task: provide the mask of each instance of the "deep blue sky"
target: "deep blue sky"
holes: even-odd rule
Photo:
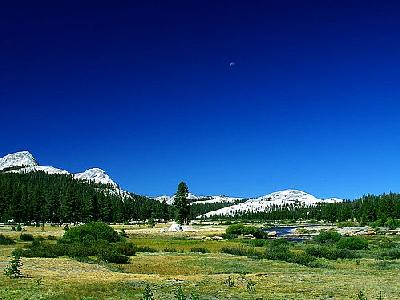
[[[354,198],[366,193],[400,192],[399,168],[400,164],[400,4],[395,1],[151,1],[3,1],[0,5],[0,99],[1,133],[0,156],[20,150],[29,150],[40,162],[76,172],[95,166],[103,168],[125,189],[145,195],[173,194],[179,181],[184,179],[193,193],[255,196],[286,188],[298,188],[322,197]]]

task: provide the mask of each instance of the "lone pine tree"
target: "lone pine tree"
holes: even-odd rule
[[[182,225],[183,224],[189,224],[190,207],[188,199],[189,190],[185,182],[180,182],[176,193],[175,196],[174,205],[176,210],[176,214],[175,221]]]

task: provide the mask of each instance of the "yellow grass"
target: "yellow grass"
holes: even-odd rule
[[[252,259],[224,254],[218,252],[222,246],[236,244],[231,241],[206,241],[198,240],[198,236],[213,234],[217,229],[204,227],[190,236],[193,240],[180,234],[161,234],[158,228],[150,228],[135,225],[127,227],[131,235],[130,240],[139,245],[152,247],[161,250],[167,247],[183,251],[185,253],[139,253],[131,259],[128,265],[104,265],[84,263],[68,258],[23,258],[23,272],[28,278],[12,280],[0,273],[0,299],[140,299],[146,283],[150,283],[157,299],[174,299],[174,292],[179,284],[187,294],[192,290],[201,295],[200,299],[326,299],[333,297],[337,299],[355,299],[358,292],[362,289],[369,299],[376,299],[382,290],[384,299],[400,299],[399,267],[400,262],[394,263],[392,268],[377,268],[377,262],[371,259],[363,259],[358,263],[346,260],[334,262],[323,261],[328,266],[324,268],[311,268],[284,262]],[[62,228],[54,227],[46,227],[44,233],[38,228],[28,228],[27,232],[39,236],[54,235],[59,236],[63,233]],[[25,245],[19,243],[12,246],[0,246],[0,268],[4,268],[10,258],[9,256],[13,248]],[[200,246],[210,249],[212,253],[202,254],[189,252],[190,248]],[[249,291],[246,286],[249,281],[255,282],[255,292]],[[235,283],[233,287],[228,287],[225,282],[230,275]],[[0,232],[17,237],[19,233],[2,231]]]

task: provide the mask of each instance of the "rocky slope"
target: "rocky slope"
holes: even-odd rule
[[[318,203],[322,202],[329,203],[341,202],[344,200],[336,198],[320,199],[312,195],[302,191],[296,190],[284,190],[265,195],[261,197],[250,199],[242,203],[238,204],[212,211],[203,216],[208,217],[222,215],[233,215],[237,213],[250,212],[262,212],[267,210],[272,206],[282,206],[287,204],[291,204],[308,206],[312,206]]]
[[[191,203],[201,204],[202,202],[203,204],[210,203],[234,203],[238,200],[242,200],[242,198],[229,197],[221,195],[217,196],[198,196],[191,193],[189,193],[188,198],[189,199]],[[161,196],[155,197],[153,199],[160,201],[166,201],[167,204],[173,204],[174,202],[175,196],[172,196],[165,195]]]
[[[53,167],[54,166],[40,166],[32,155],[32,154],[27,151],[23,151],[19,152],[13,153],[0,158],[0,171],[12,172],[17,173],[25,173],[37,171],[41,171],[45,172],[49,174],[71,174],[71,173],[65,170]],[[118,189],[118,185],[109,177],[104,170],[97,168],[92,168],[80,173],[72,174],[75,178],[79,180],[91,181],[97,183],[109,185],[113,187],[113,189]]]

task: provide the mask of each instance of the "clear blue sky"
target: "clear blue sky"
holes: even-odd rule
[[[186,181],[191,191],[198,194],[226,194],[240,196],[255,196],[286,188],[301,189],[320,197],[354,198],[367,193],[400,192],[400,103],[400,5],[398,1],[292,1],[3,1],[0,5],[0,101],[1,129],[0,156],[20,150],[30,150],[39,162],[76,172],[95,166],[103,168],[125,189],[145,195],[173,194],[179,181]]]

